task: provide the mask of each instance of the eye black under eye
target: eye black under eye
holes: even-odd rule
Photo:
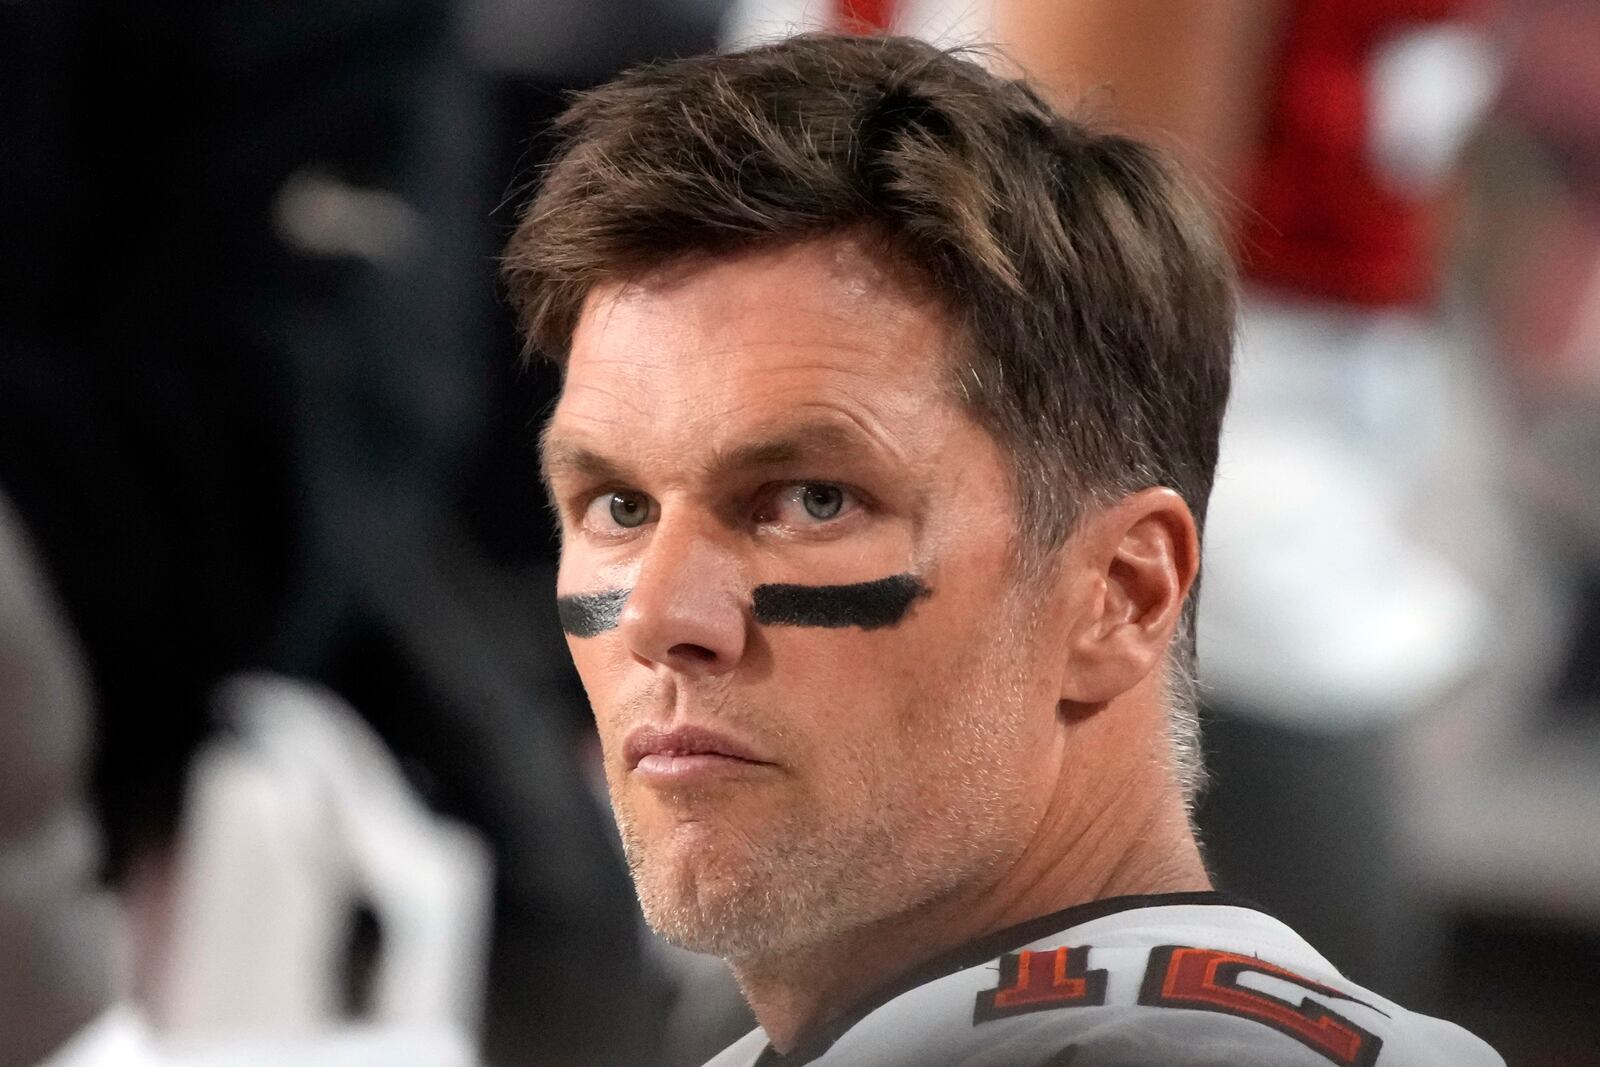
[[[803,486],[801,501],[808,515],[819,520],[833,519],[840,512],[843,502],[843,492],[839,487],[825,484]]]
[[[648,517],[649,511],[648,501],[644,497],[637,494],[617,492],[611,495],[609,506],[610,515],[619,527],[634,528],[643,524]]]

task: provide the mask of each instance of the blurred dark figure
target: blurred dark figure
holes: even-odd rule
[[[483,548],[457,519],[462,465],[531,431],[534,410],[498,399],[506,373],[481,324],[492,307],[485,88],[457,43],[454,6],[441,0],[389,0],[365,5],[19,1],[0,6],[0,304],[0,472],[56,580],[100,698],[94,789],[112,876],[126,886],[156,883],[180,813],[187,763],[209,728],[207,709],[218,681],[242,669],[265,668],[331,683],[375,726],[435,808],[483,828],[495,846],[498,885],[484,1048],[492,1063],[648,1063],[659,1026],[657,986],[642,961],[635,904],[608,828],[573,759],[581,704],[551,619],[547,547],[515,560]],[[535,466],[508,471],[486,496],[518,517],[539,512]]]

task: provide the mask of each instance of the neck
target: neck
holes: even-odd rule
[[[840,1018],[901,975],[937,955],[996,931],[1075,905],[1116,896],[1207,890],[1211,886],[1176,788],[1134,772],[1102,790],[1086,791],[1099,798],[1093,811],[1083,810],[1083,783],[1075,790],[1058,790],[1025,849],[981,884],[966,887],[907,912],[808,947],[729,961],[745,995],[774,1048],[784,1053]]]

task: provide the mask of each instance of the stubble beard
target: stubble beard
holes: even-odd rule
[[[958,724],[941,743],[920,752],[922,766],[881,765],[881,752],[830,752],[856,773],[851,780],[830,783],[831,790],[851,796],[851,805],[802,804],[748,833],[726,833],[716,847],[687,855],[675,845],[659,847],[647,840],[621,793],[616,793],[619,831],[644,914],[651,927],[673,945],[739,962],[807,952],[985,881],[1020,849],[1011,763],[1024,729],[1024,701],[1015,669],[992,658],[962,685],[925,687],[923,694],[945,693],[940,720]],[[928,699],[904,710],[910,723],[927,719]],[[1016,645],[986,653],[1011,661]]]

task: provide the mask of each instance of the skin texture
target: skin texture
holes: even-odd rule
[[[1206,879],[1164,757],[1161,661],[1197,563],[1194,522],[1176,494],[1152,488],[1091,514],[1039,578],[1020,579],[1007,457],[947,388],[946,359],[956,341],[944,315],[849,235],[688,264],[591,293],[574,338],[563,395],[545,437],[545,472],[564,524],[558,593],[567,596],[631,589],[614,629],[568,640],[597,717],[611,797],[647,919],[672,941],[727,957],[774,1045],[783,1050],[898,973],[955,944],[1074,903],[1120,893],[1204,889]],[[847,585],[914,573],[927,589],[898,624],[874,628],[758,625],[750,591],[762,585]],[[714,731],[746,757],[679,759],[692,773],[663,773],[629,743],[685,727]],[[842,486],[843,505],[824,521],[807,512],[804,485]],[[614,493],[626,496],[630,526],[614,520]]]

